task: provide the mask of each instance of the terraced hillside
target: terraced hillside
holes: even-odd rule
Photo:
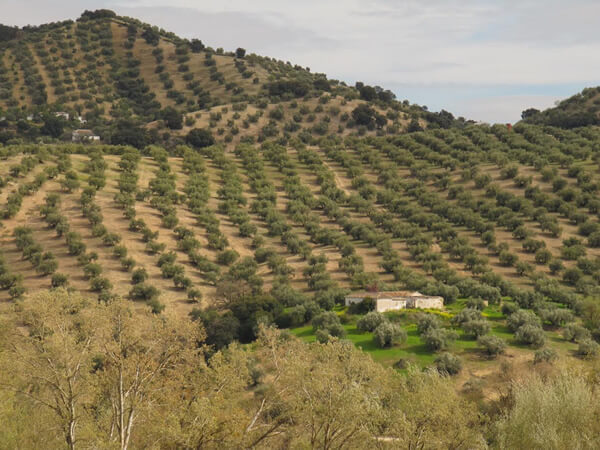
[[[180,146],[170,153],[154,145],[141,151],[128,147],[94,146],[10,146],[2,148],[2,250],[3,254],[2,299],[63,285],[107,299],[115,294],[150,304],[153,310],[198,315],[199,309],[231,308],[239,296],[268,294],[260,308],[282,327],[302,326],[309,318],[292,316],[298,306],[331,310],[350,289],[409,289],[443,296],[449,311],[484,309],[489,317],[514,312],[514,308],[533,309],[548,325],[552,340],[574,316],[565,307],[581,315],[594,333],[583,298],[599,296],[600,248],[598,149],[599,130],[594,127],[570,131],[521,124],[512,130],[502,126],[427,131],[382,138],[322,138],[310,146],[295,138],[286,145],[267,140],[259,146],[241,143],[231,152],[219,145],[197,150]],[[505,338],[508,324],[500,319],[495,330]]]
[[[151,142],[173,146],[181,143],[190,130],[196,128],[208,129],[216,141],[235,144],[241,140],[260,140],[282,136],[302,136],[336,134],[385,135],[404,131],[411,123],[414,130],[431,122],[449,126],[455,120],[450,113],[430,113],[424,108],[395,100],[395,95],[388,90],[358,83],[354,87],[292,64],[252,54],[239,47],[234,53],[207,47],[198,39],[188,40],[130,18],[119,17],[108,11],[85,12],[77,21],[65,21],[19,30],[13,38],[0,43],[0,143],[16,138],[27,141],[70,140],[72,129],[91,128],[106,143],[136,145],[139,149]],[[53,115],[59,112],[69,113],[58,121]]]

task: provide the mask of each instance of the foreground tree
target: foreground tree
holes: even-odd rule
[[[85,415],[85,406],[89,403],[93,390],[90,377],[92,358],[97,338],[93,317],[89,313],[88,302],[79,295],[70,294],[63,290],[58,290],[52,293],[44,292],[29,298],[19,313],[19,322],[26,327],[27,332],[20,328],[14,327],[7,343],[8,363],[3,365],[8,374],[1,387],[19,394],[39,407],[48,409],[54,417],[56,425],[69,448],[74,449],[79,441],[79,430]]]
[[[193,326],[191,322],[168,317],[157,318],[148,311],[134,313],[121,299],[106,306],[102,315],[103,323],[99,324],[101,360],[98,361],[99,392],[100,400],[109,401],[111,414],[109,421],[103,425],[110,440],[115,440],[122,449],[127,449],[134,431],[141,418],[156,414],[157,403],[172,384],[181,381],[181,377],[198,364],[198,351],[197,343],[202,341],[203,335],[200,328]]]

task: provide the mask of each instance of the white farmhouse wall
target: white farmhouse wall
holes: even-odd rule
[[[380,299],[378,299],[376,303],[376,312],[384,312],[388,311],[405,309],[407,304],[406,300],[381,299]]]

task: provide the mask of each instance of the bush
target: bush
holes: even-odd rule
[[[420,336],[428,349],[434,351],[446,350],[458,336],[453,331],[441,328],[431,328]]]
[[[129,297],[135,300],[143,300],[148,301],[154,298],[158,297],[159,293],[160,293],[158,289],[151,285],[143,283],[138,283],[131,289],[129,293]]]
[[[327,342],[330,336],[342,338],[346,334],[345,330],[341,324],[338,315],[331,311],[326,311],[313,318],[312,323],[314,331],[318,341],[322,343]]]
[[[202,292],[198,289],[194,288],[190,288],[189,290],[188,288],[187,295],[188,301],[196,303],[201,301],[202,297]]]
[[[558,354],[554,349],[550,348],[542,348],[544,349],[537,350],[534,355],[534,364],[544,363],[552,363],[558,359]]]
[[[451,319],[452,324],[460,327],[463,323],[473,321],[482,320],[483,317],[480,310],[472,308],[466,308],[462,310]]]
[[[487,355],[494,357],[500,354],[504,353],[507,345],[504,340],[496,336],[489,335],[479,337],[477,341]]]
[[[584,339],[580,342],[576,353],[580,356],[586,358],[596,358],[600,351],[600,345],[596,342],[591,339]]]
[[[545,335],[542,329],[538,326],[530,324],[525,324],[520,327],[515,333],[515,337],[519,342],[524,344],[529,345],[535,348],[541,348],[545,343]]]
[[[481,320],[473,320],[465,322],[461,325],[465,335],[469,336],[473,338],[478,338],[485,335],[489,333],[491,329],[490,323],[487,320],[483,319]]]
[[[51,280],[51,284],[53,288],[56,288],[66,286],[68,283],[68,279],[66,275],[61,273],[54,273],[52,276]]]
[[[186,142],[190,145],[195,148],[202,148],[210,146],[214,144],[215,142],[214,138],[211,132],[207,129],[203,129],[195,128],[188,133],[186,137]]]
[[[447,375],[454,375],[459,373],[462,369],[462,362],[460,358],[450,353],[443,353],[436,358],[434,362],[437,370],[442,374]]]
[[[433,329],[437,329],[441,327],[441,323],[437,317],[431,314],[423,314],[419,316],[417,323],[417,330],[420,335],[422,335],[427,332]]]
[[[326,311],[314,317],[312,321],[313,329],[315,332],[319,329],[326,329],[335,325],[341,324],[339,317],[335,312],[331,311]]]
[[[95,277],[97,278],[93,278],[90,282],[90,287],[92,291],[100,292],[100,291],[113,289],[112,288],[112,284],[109,279],[102,277]]]
[[[591,335],[590,331],[582,326],[577,324],[568,324],[563,330],[563,336],[565,340],[573,342],[579,342],[583,340],[590,339]]]
[[[151,309],[152,313],[156,314],[160,314],[165,308],[165,305],[160,302],[157,298],[153,298],[147,302],[147,304]]]
[[[361,332],[371,332],[375,330],[378,326],[387,321],[386,317],[382,314],[378,312],[371,311],[357,321],[357,329]]]
[[[232,249],[228,249],[223,251],[219,253],[218,254],[216,259],[218,264],[225,265],[230,265],[236,261],[239,257],[239,253],[236,251]]]
[[[145,268],[139,268],[135,270],[134,270],[132,274],[132,281],[134,284],[138,284],[143,282],[147,280],[148,278],[148,274]]]
[[[565,324],[574,320],[573,314],[570,310],[558,308],[542,311],[541,315],[545,321],[549,323],[554,326],[561,326]]]
[[[541,324],[540,318],[531,311],[523,310],[521,309],[510,315],[507,320],[507,326],[512,332],[516,332],[518,329],[524,325],[531,325],[536,326],[539,328]]]
[[[376,344],[381,348],[385,348],[405,342],[407,338],[407,332],[398,325],[385,321],[378,325],[374,331],[374,335],[373,337]]]
[[[344,329],[341,324],[337,324],[339,325],[334,325],[326,329],[320,329],[315,332],[316,340],[321,343],[325,343],[329,341],[330,337],[343,338],[346,334]]]
[[[376,304],[375,300],[369,297],[365,297],[361,302],[353,303],[348,307],[348,312],[351,314],[355,314],[359,315],[368,313],[375,310]]]

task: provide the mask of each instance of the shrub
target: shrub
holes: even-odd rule
[[[218,254],[216,259],[218,264],[225,265],[230,265],[236,261],[239,257],[239,253],[236,251],[232,249],[228,249],[223,251],[219,253]]]
[[[538,326],[530,324],[525,324],[518,329],[515,334],[515,338],[521,343],[537,348],[542,347],[545,343],[545,335],[542,329]]]
[[[583,340],[590,339],[591,335],[590,331],[582,326],[577,324],[567,324],[563,330],[563,336],[565,340],[573,342],[579,342]]]
[[[195,288],[191,288],[187,290],[187,295],[188,301],[196,303],[196,302],[200,302],[202,298],[202,293],[199,289]]]
[[[100,264],[94,263],[87,263],[83,268],[84,273],[87,278],[89,279],[97,277],[102,273],[102,267]]]
[[[600,345],[596,342],[591,339],[584,339],[580,342],[576,353],[580,356],[586,358],[596,358],[600,351]]]
[[[371,311],[357,321],[357,329],[361,332],[371,332],[375,330],[378,326],[387,321],[386,317],[382,314],[378,312]]]
[[[133,258],[129,257],[124,257],[120,259],[120,264],[124,271],[130,271],[136,265],[136,261]]]
[[[507,325],[510,330],[514,332],[524,325],[531,325],[536,326],[539,328],[541,324],[540,318],[531,311],[521,309],[510,315],[507,320]]]
[[[502,339],[496,336],[490,335],[485,336],[480,336],[477,341],[482,348],[485,353],[491,357],[494,357],[505,352],[506,346],[506,342]]]
[[[454,375],[459,373],[462,369],[462,362],[460,358],[450,353],[443,353],[436,358],[434,362],[437,370],[442,374],[447,375]]]
[[[462,324],[466,322],[480,320],[483,318],[481,312],[477,309],[470,308],[466,308],[462,310],[451,319],[452,324],[457,326],[461,326]]]
[[[66,275],[61,273],[54,273],[52,276],[51,280],[51,284],[53,288],[56,288],[66,286],[68,283],[68,279]]]
[[[160,314],[165,308],[165,305],[161,303],[158,299],[159,298],[152,298],[151,300],[147,301],[147,305],[151,308],[152,313],[156,314]]]
[[[478,338],[485,335],[489,333],[491,329],[490,323],[487,320],[483,319],[481,320],[473,320],[464,322],[461,326],[465,334],[466,335],[474,338]]]
[[[345,330],[341,324],[338,315],[331,311],[326,311],[313,318],[312,323],[314,331],[318,341],[323,343],[328,341],[330,336],[342,338],[346,335]]]
[[[195,128],[188,133],[186,137],[186,142],[190,145],[195,148],[202,148],[210,146],[214,144],[215,142],[214,138],[211,132],[207,129],[203,129]]]
[[[314,317],[312,321],[313,329],[315,332],[319,329],[326,329],[332,326],[340,324],[340,320],[338,315],[332,311],[326,311]]]
[[[334,325],[326,329],[320,329],[315,332],[316,340],[321,343],[325,343],[329,341],[330,337],[334,337],[343,338],[345,335],[345,330],[341,324]]]
[[[573,313],[569,310],[560,308],[556,308],[548,310],[543,310],[541,313],[543,320],[549,323],[554,326],[561,326],[573,321],[574,319]]]
[[[135,300],[143,300],[148,301],[154,298],[158,297],[159,293],[160,293],[158,289],[151,285],[143,283],[137,283],[129,292],[129,297]]]
[[[108,246],[113,246],[117,244],[121,241],[121,236],[115,233],[106,233],[102,238],[103,243]]]
[[[417,330],[420,335],[422,335],[427,332],[433,329],[437,329],[441,327],[441,323],[437,317],[431,314],[423,314],[419,316],[417,323]]]
[[[534,355],[534,364],[544,363],[552,363],[558,358],[558,354],[554,349],[550,348],[542,348],[544,349],[537,350]]]
[[[434,351],[446,350],[452,343],[457,337],[456,333],[450,330],[445,329],[441,328],[431,328],[420,336],[428,349]]]
[[[390,323],[391,322],[384,321],[375,328],[373,337],[376,344],[381,348],[386,348],[404,342],[407,338],[407,332],[398,325]]]
[[[366,314],[370,312],[375,310],[376,303],[375,300],[369,297],[365,297],[361,302],[353,303],[349,306],[348,311],[351,314]]]
[[[134,270],[132,274],[132,281],[134,284],[138,284],[143,282],[147,280],[148,278],[148,274],[145,268],[139,268],[135,270]]]
[[[112,284],[109,279],[102,277],[95,277],[97,278],[93,278],[90,282],[90,287],[92,291],[100,292],[100,291],[113,289],[112,288]]]

